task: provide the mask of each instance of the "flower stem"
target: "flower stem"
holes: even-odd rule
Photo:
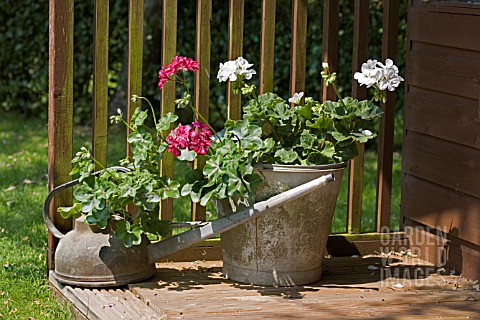
[[[215,130],[210,124],[203,116],[202,114],[197,111],[193,104],[191,100],[190,100],[188,105],[195,115],[210,128],[219,141],[221,140],[218,134]],[[188,93],[189,95],[189,90],[187,84],[185,76],[183,75],[182,77],[178,76],[179,80],[180,78],[180,83],[185,87],[187,95]]]
[[[128,124],[130,123],[127,123],[122,117],[122,121],[126,127],[128,127],[131,131],[135,131],[135,129]]]
[[[339,100],[339,101],[346,109],[346,106],[344,102],[343,103],[343,98],[340,94],[337,87],[336,82],[337,81],[335,81],[331,83],[336,95]]]
[[[156,127],[157,123],[157,122],[154,109],[152,105],[148,99],[142,96],[143,97],[139,97],[139,99],[142,99],[146,101],[150,107],[152,114],[153,120]]]

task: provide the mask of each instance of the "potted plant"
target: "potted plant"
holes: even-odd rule
[[[300,199],[300,204],[292,203],[223,234],[222,239],[224,271],[230,279],[249,283],[269,285],[298,285],[314,282],[321,277],[321,261],[329,232],[342,174],[347,161],[357,155],[357,143],[363,143],[374,137],[374,122],[383,112],[371,101],[359,101],[349,97],[341,98],[336,87],[336,76],[324,63],[322,76],[327,84],[334,86],[339,100],[321,103],[311,98],[303,98],[303,93],[296,94],[287,101],[272,92],[256,96],[255,86],[246,84],[256,73],[249,62],[241,57],[220,65],[217,78],[221,81],[231,81],[233,93],[246,95],[250,99],[245,106],[243,120],[227,120],[223,130],[216,132],[193,106],[185,77],[189,71],[197,72],[199,68],[197,61],[176,55],[171,64],[164,66],[159,72],[159,86],[161,90],[167,81],[176,81],[184,85],[186,90],[182,98],[175,100],[179,108],[192,108],[196,119],[189,125],[180,124],[166,136],[162,134],[178,119],[172,112],[157,120],[152,105],[145,97],[132,96],[133,102],[145,100],[150,107],[145,110],[136,109],[131,119],[123,119],[122,113],[112,117],[112,122],[123,122],[131,131],[128,140],[133,154],[120,162],[125,169],[106,168],[100,173],[94,172],[95,165],[99,165],[86,149],[82,148],[73,160],[74,166],[72,174],[78,174],[81,185],[74,192],[76,203],[71,207],[58,208],[63,217],[83,217],[86,223],[110,232],[126,246],[134,248],[146,241],[145,233],[159,237],[167,234],[169,222],[158,219],[158,204],[163,199],[185,196],[204,205],[216,199],[219,214],[225,216],[246,206],[331,172],[335,175],[336,181],[331,188]],[[385,89],[393,90],[403,80],[390,59],[383,65],[370,59],[354,77],[361,83],[374,88],[373,101],[385,100]],[[192,161],[198,156],[206,156],[205,166],[192,171],[183,186],[167,177],[160,177],[159,163],[165,151],[184,161]],[[144,124],[149,112],[152,112],[153,129]]]

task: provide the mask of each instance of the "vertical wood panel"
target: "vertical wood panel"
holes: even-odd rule
[[[405,175],[405,170],[407,163],[405,159],[408,152],[404,149],[407,145],[405,141],[406,139],[408,130],[407,127],[409,124],[410,119],[407,111],[410,107],[409,97],[410,95],[410,79],[409,75],[412,69],[411,65],[412,49],[413,42],[412,39],[412,30],[414,26],[407,28],[406,42],[405,71],[405,77],[404,104],[404,110],[403,117],[404,125],[402,139],[402,177]],[[405,216],[408,215],[408,211],[406,209],[407,193],[408,189],[404,178],[402,178],[401,189],[400,222],[400,229],[404,231],[404,226]],[[413,15],[413,0],[410,0],[407,5],[407,21],[412,21]]]
[[[353,233],[359,233],[361,230],[362,204],[363,179],[364,157],[364,144],[358,144],[359,155],[350,161],[349,172],[348,215],[348,232]],[[361,64],[367,60],[368,50],[368,21],[369,1],[361,0],[355,0],[354,11],[354,23],[353,50],[352,71],[354,73],[360,70]],[[360,86],[358,82],[354,80],[352,75],[352,96],[357,99],[361,100],[366,99],[367,95],[366,87]]]
[[[229,49],[228,54],[229,60],[233,60],[243,55],[243,32],[244,10],[244,0],[230,0],[229,23]],[[230,82],[228,84],[227,102],[228,106],[228,119],[240,119],[242,111],[241,108],[241,94],[232,94]]]
[[[306,45],[307,23],[308,4],[307,0],[293,0],[292,17],[292,33],[291,56],[290,92],[290,96],[297,92],[305,92]]]
[[[391,199],[392,181],[393,149],[394,141],[394,117],[395,97],[394,92],[387,91],[387,102],[381,105],[384,112],[380,122],[378,145],[378,162],[377,185],[377,199],[376,203],[377,217],[376,223],[377,231],[389,232],[390,227]],[[385,0],[383,4],[383,27],[382,50],[382,60],[389,58],[396,61],[397,51],[397,44],[399,17],[399,0]]]
[[[275,22],[276,0],[262,0],[262,23],[260,57],[260,87],[259,89],[261,94],[273,91],[274,63],[275,35]]]
[[[210,26],[210,22],[212,14],[212,0],[197,0],[197,18],[196,41],[196,59],[200,65],[200,70],[196,73],[195,84],[195,105],[198,112],[203,115],[204,118],[208,120],[209,114],[209,96],[210,74],[211,37]],[[192,205],[192,212],[191,217],[193,221],[206,221],[206,212],[205,207],[198,204]],[[194,167],[197,168],[203,168],[205,161],[205,157],[198,157],[195,162]]]
[[[49,91],[48,114],[48,186],[49,190],[70,180],[72,150],[73,108],[73,38],[74,4],[73,0],[51,0],[49,4]],[[63,220],[57,212],[57,207],[71,205],[72,199],[72,192],[70,190],[59,193],[55,198],[50,209],[50,215],[53,222],[60,231],[65,233],[72,229],[72,219]],[[54,269],[54,254],[59,240],[48,234],[48,243],[47,266],[49,270]]]
[[[109,18],[109,0],[97,0],[95,3],[94,26],[94,57],[93,61],[94,65],[93,74],[93,101],[92,114],[93,128],[92,137],[93,155],[101,165],[105,167],[107,162],[107,137],[108,115],[108,40],[109,26],[108,22]],[[100,170],[102,167],[96,164],[96,170]]]
[[[127,112],[127,122],[135,110],[135,108],[139,107],[139,103],[135,105],[131,100],[132,95],[142,96],[142,67],[143,45],[143,21],[144,11],[143,0],[130,0],[129,9],[129,30],[128,53],[128,71]],[[127,155],[130,155],[130,149],[127,142]],[[127,127],[127,138],[130,133],[130,131]]]
[[[339,18],[339,0],[324,0],[323,21],[323,62],[327,62],[331,71],[336,72],[338,65],[338,40]],[[323,84],[323,101],[330,100],[336,100],[336,96],[332,86],[327,87]]]
[[[176,53],[177,29],[177,0],[164,0],[163,5],[163,15],[162,56],[162,64],[165,65],[170,64]],[[170,112],[175,112],[175,81],[168,81],[162,89],[161,102],[161,114],[164,115]],[[168,177],[173,178],[174,174],[174,157],[169,153],[165,153],[162,159],[161,168],[161,174]],[[161,218],[167,220],[172,220],[173,216],[173,200],[170,198],[162,202],[161,207]],[[165,135],[169,133],[167,129]]]

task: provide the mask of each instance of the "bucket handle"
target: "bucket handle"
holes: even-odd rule
[[[53,236],[60,239],[64,237],[65,235],[57,229],[50,217],[49,210],[51,200],[54,198],[55,194],[63,190],[78,184],[80,183],[80,179],[76,179],[56,187],[50,191],[45,200],[43,206],[43,217],[45,224],[47,228]],[[127,172],[131,171],[127,168],[118,166],[110,167],[109,166],[108,170],[114,170],[122,172]],[[92,174],[93,176],[97,176],[107,169],[103,169]]]

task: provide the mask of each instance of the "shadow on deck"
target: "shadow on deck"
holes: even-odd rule
[[[158,271],[156,276],[147,282],[131,285],[127,288],[111,289],[83,289],[63,286],[50,279],[53,286],[77,308],[79,315],[89,319],[281,319],[314,319],[401,318],[408,317],[419,318],[480,317],[480,290],[477,284],[458,276],[444,275],[442,271],[417,258],[403,257],[364,256],[360,257],[338,257],[325,259],[323,277],[320,282],[306,286],[276,288],[235,283],[223,277],[220,261],[170,262],[157,264]]]

